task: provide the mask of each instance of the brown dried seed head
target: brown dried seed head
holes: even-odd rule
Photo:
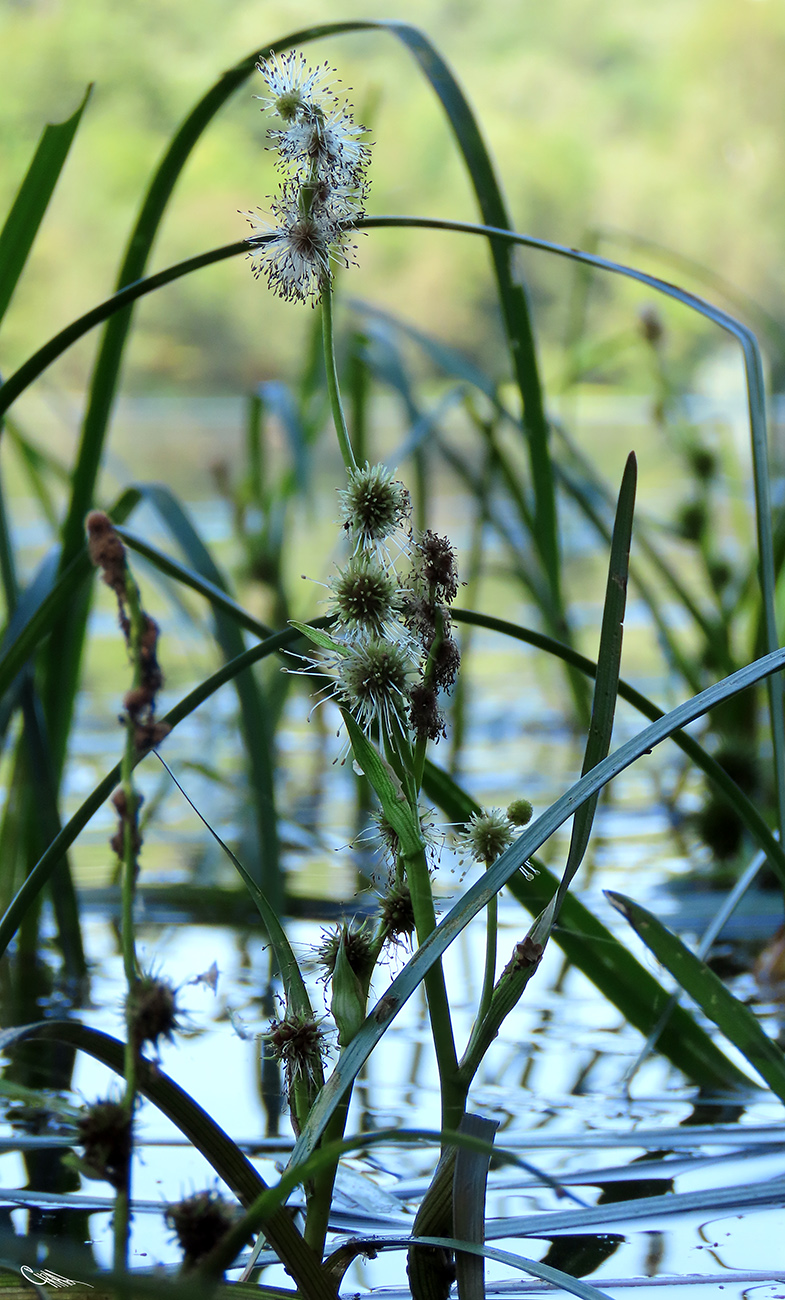
[[[126,1185],[132,1145],[132,1123],[129,1111],[117,1101],[106,1100],[94,1103],[85,1110],[78,1122],[79,1143],[83,1146],[84,1150],[81,1166],[86,1176],[107,1181],[118,1190]]]
[[[109,517],[103,511],[92,511],[87,517],[86,524],[89,555],[94,566],[101,569],[104,582],[112,588],[121,598],[124,593],[125,583],[125,548],[116,533]]]
[[[157,1050],[160,1038],[165,1038],[171,1042],[175,1031],[179,1028],[176,992],[169,981],[145,975],[138,980],[129,997],[128,1015],[132,1036],[138,1050],[147,1041]]]
[[[237,1209],[216,1191],[202,1191],[166,1208],[166,1224],[174,1231],[183,1254],[183,1265],[185,1270],[192,1267],[213,1249],[233,1225],[237,1217]]]

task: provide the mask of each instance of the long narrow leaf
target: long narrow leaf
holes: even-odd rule
[[[684,989],[762,1076],[780,1099],[785,1102],[785,1056],[779,1046],[765,1034],[752,1011],[729,991],[715,973],[697,957],[649,911],[625,896],[612,891],[605,891],[609,901],[622,914],[649,949]]]
[[[298,1164],[310,1154],[344,1095],[393,1018],[457,936],[510,878],[580,806],[617,775],[676,731],[764,677],[785,667],[785,648],[750,665],[684,703],[639,733],[595,766],[523,832],[443,918],[384,993],[344,1052],[314,1105],[306,1125],[295,1146],[290,1163]]]
[[[248,765],[250,787],[253,796],[258,854],[258,883],[276,911],[283,911],[283,884],[280,868],[273,766],[273,740],[271,723],[263,685],[249,671],[237,676],[234,681],[239,701],[243,736]],[[227,584],[185,510],[171,490],[163,484],[145,484],[139,486],[140,493],[156,510],[186,555],[191,566],[214,587],[226,590]],[[227,662],[236,660],[245,650],[243,634],[235,618],[216,607],[214,615],[216,639]]]
[[[0,956],[5,952],[27,910],[47,881],[63,855],[109,796],[121,777],[119,762],[102,779],[48,847],[29,875],[0,920]],[[162,720],[173,728],[222,687],[255,663],[274,653],[281,651],[296,641],[300,635],[295,629],[286,629],[245,652],[203,681],[168,712]],[[322,625],[329,620],[322,619]]]
[[[190,567],[181,564],[128,529],[116,526],[115,531],[127,547],[142,556],[159,571],[208,599],[215,609],[227,614],[243,629],[264,640],[273,634],[271,629],[250,614],[221,588]]]
[[[531,247],[538,247],[550,253],[634,279],[680,302],[711,320],[734,336],[741,347],[744,362],[750,426],[756,510],[756,524],[766,648],[773,653],[779,643],[774,599],[776,578],[768,463],[768,445],[764,380],[760,350],[754,334],[745,324],[696,295],[639,270],[551,242],[518,236],[499,230],[499,237]],[[768,682],[770,722],[772,732],[780,838],[785,841],[785,694],[781,678],[775,677]],[[365,228],[389,225],[401,225],[469,231],[470,224],[421,218],[365,218],[360,224]]]
[[[592,714],[582,770],[582,776],[609,754],[619,681],[630,550],[637,477],[637,463],[632,452],[627,460],[620,490],[612,541],[607,585],[603,611]],[[542,924],[538,923],[532,936],[533,941],[544,944],[587,848],[597,804],[597,796],[586,801],[575,817],[565,869],[552,905],[545,910]]]
[[[241,1201],[250,1204],[265,1190],[266,1185],[251,1163],[221,1127],[182,1089],[156,1065],[140,1059],[137,1066],[138,1089],[164,1113],[205,1157]],[[104,1033],[73,1021],[52,1020],[0,1032],[0,1051],[27,1039],[62,1042],[81,1049],[122,1076],[124,1069],[124,1044]],[[280,1207],[274,1211],[266,1225],[268,1239],[290,1274],[303,1289],[303,1293],[317,1300],[335,1300],[318,1260],[294,1226],[287,1212]]]
[[[45,127],[33,158],[0,234],[0,322],[3,317],[13,294],[66,159],[92,90],[89,85],[79,106],[73,115],[62,123],[49,124]]]
[[[737,813],[768,860],[781,882],[785,887],[785,852],[773,835],[757,808],[713,757],[688,734],[677,730],[671,737],[674,743],[699,767]],[[570,647],[534,630],[470,610],[452,609],[452,617],[456,621],[493,630],[565,660],[589,676],[595,676],[596,664]],[[621,678],[618,685],[619,696],[652,722],[664,716],[663,711]]]
[[[297,962],[285,931],[277,914],[254,878],[197,808],[188,795],[170,767],[161,756],[157,755],[160,761],[183,796],[229,859],[246,885],[258,910],[275,956],[286,994],[287,1007],[295,1014],[309,1019],[313,1019],[313,1012],[308,994]]]
[[[574,894],[567,893],[552,938],[568,958],[621,1013],[626,1021],[647,1036],[660,1020],[671,999],[661,984]],[[752,1081],[733,1065],[688,1011],[678,1005],[658,1038],[657,1050],[694,1082],[707,1090],[736,1091],[753,1087]],[[427,762],[423,785],[424,791],[452,823],[466,822],[481,807],[444,771]],[[506,888],[535,917],[540,914],[557,891],[559,881],[542,862],[534,858],[535,875],[527,880],[518,872],[508,880]]]

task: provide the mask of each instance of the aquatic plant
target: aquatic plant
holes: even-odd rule
[[[140,1095],[158,1105],[205,1155],[243,1206],[236,1214],[208,1190],[185,1198],[166,1213],[183,1246],[191,1286],[208,1290],[257,1233],[248,1273],[265,1241],[308,1300],[334,1297],[350,1258],[370,1248],[364,1240],[332,1250],[328,1236],[336,1170],[342,1155],[391,1135],[344,1133],[352,1087],[370,1054],[414,991],[423,984],[441,1089],[440,1158],[407,1242],[411,1287],[416,1298],[446,1296],[456,1264],[461,1295],[481,1294],[482,1276],[463,1256],[501,1256],[483,1244],[484,1179],[496,1125],[467,1111],[470,1086],[502,1024],[524,993],[552,939],[695,1082],[737,1094],[751,1082],[633,958],[568,891],[588,848],[599,793],[620,772],[669,737],[704,772],[785,885],[785,856],[771,827],[725,764],[710,756],[684,727],[767,680],[777,824],[785,822],[785,739],[774,592],[784,550],[773,541],[761,359],[751,330],[694,295],[627,265],[515,233],[476,121],[452,73],[425,36],[404,23],[324,24],[255,51],[221,78],[185,120],[156,172],[132,234],[114,295],[55,336],[7,378],[0,391],[2,416],[57,356],[96,325],[106,322],[55,555],[22,587],[0,493],[0,566],[8,612],[0,665],[4,735],[16,713],[22,721],[0,847],[7,847],[0,951],[36,952],[38,898],[50,886],[63,960],[75,980],[85,975],[77,901],[64,854],[117,784],[115,849],[121,862],[125,1043],[71,1020],[26,1021],[0,1035],[4,1051],[25,1040],[54,1041],[89,1052],[125,1078],[125,1095],[92,1103],[74,1126],[84,1171],[115,1189],[115,1273],[100,1284],[125,1295],[134,1109]],[[750,405],[757,529],[756,658],[735,664],[716,642],[717,660],[698,669],[668,630],[655,597],[647,603],[692,696],[665,715],[619,677],[636,489],[636,458],[629,456],[613,512],[593,466],[576,482],[576,457],[559,455],[544,401],[526,292],[512,254],[522,245],[635,281],[690,308],[734,335],[743,350]],[[271,630],[241,606],[174,494],[158,486],[134,486],[106,512],[93,507],[134,301],[201,267],[243,254],[282,298],[318,309],[327,399],[345,471],[338,498],[344,554],[330,581],[329,614]],[[141,1049],[178,1032],[176,994],[169,982],[141,971],[135,952],[133,899],[141,840],[134,769],[181,721],[229,680],[236,684],[257,829],[258,864],[249,870],[209,825],[257,905],[274,959],[284,1005],[265,1031],[267,1055],[282,1064],[296,1144],[278,1183],[268,1187],[232,1140]],[[349,426],[341,393],[333,311],[336,268],[354,263],[354,233],[395,226],[459,232],[488,241],[519,409],[451,353],[420,335],[418,344],[455,372],[485,460],[473,487],[481,526],[499,482],[515,508],[525,546],[509,536],[512,567],[537,604],[544,632],[454,606],[460,584],[454,544],[423,519],[427,483],[415,444],[412,483],[368,454],[362,388],[374,368],[355,350]],[[332,1065],[323,1053],[327,1031],[286,934],[276,820],[274,731],[280,699],[250,668],[287,649],[341,711],[351,760],[373,790],[389,874],[371,924],[341,923],[318,947],[338,1044]],[[574,714],[587,733],[581,778],[535,819],[524,790],[506,811],[479,808],[434,759],[448,725],[445,702],[460,685],[457,626],[478,626],[531,645],[566,664]],[[311,39],[352,30],[388,31],[411,53],[444,107],[478,199],[483,224],[365,215],[370,145],[333,90],[331,70],[311,67],[298,48]],[[251,214],[252,236],[145,277],[146,260],[180,170],[216,110],[258,67],[267,85],[264,107],[278,118],[270,136],[284,178],[268,224]],[[124,756],[62,828],[57,810],[87,630],[91,560],[115,595],[134,674],[123,695]],[[158,626],[143,609],[126,548],[210,604],[223,665],[158,719]],[[612,903],[781,1100],[785,1098],[785,1060],[753,1015],[702,962],[635,901],[615,894]],[[572,647],[558,511],[564,492],[576,498],[609,553],[598,660],[588,661]],[[7,308],[85,107],[67,123],[47,129],[0,237],[0,307]],[[486,913],[485,974],[469,1039],[457,1044],[442,957],[473,918]],[[458,847],[485,869],[437,923],[428,800],[459,826]],[[682,539],[705,544],[714,467],[703,446],[687,448],[697,494],[680,522]],[[269,390],[250,406],[248,443],[252,492],[280,522],[294,489],[286,482],[275,495],[261,480],[261,415]],[[505,885],[535,914],[499,971],[495,901]],[[416,445],[429,438],[470,481],[473,469],[444,440],[437,416],[421,422],[403,368],[386,368],[409,403]],[[143,499],[155,508],[186,555],[183,563],[123,526]],[[288,606],[280,561],[284,541],[262,529],[261,567],[282,611]],[[385,949],[411,942],[413,953],[371,1007],[371,980]],[[570,817],[573,827],[561,880],[555,880],[534,855]],[[505,1261],[587,1298],[603,1294],[565,1272],[507,1253]],[[616,699],[626,699],[650,721],[635,737],[611,751]],[[452,1191],[464,1152],[476,1156],[471,1226]],[[514,430],[529,471],[517,469],[496,436],[502,422]],[[306,1216],[302,1233],[284,1206],[297,1185],[305,1190]],[[720,557],[706,549],[704,573],[721,601]],[[679,584],[644,527],[643,546],[673,587]],[[479,414],[464,389],[482,390],[493,417]],[[320,421],[300,422],[305,460]],[[661,336],[653,317],[644,322],[646,345],[660,349]]]

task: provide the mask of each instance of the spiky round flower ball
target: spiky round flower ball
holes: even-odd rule
[[[358,548],[372,549],[378,547],[409,519],[411,506],[409,493],[403,483],[394,479],[393,473],[381,464],[370,466],[368,462],[362,467],[349,471],[347,487],[339,493],[342,517],[345,529],[354,540]]]
[[[350,646],[348,654],[341,657],[338,666],[337,698],[346,706],[360,726],[366,731],[377,720],[388,732],[395,723],[405,724],[407,702],[406,689],[411,663],[406,650],[395,642],[373,639]]]
[[[236,1207],[229,1202],[215,1189],[193,1194],[177,1203],[168,1206],[165,1213],[166,1224],[174,1232],[183,1255],[184,1268],[191,1268],[210,1252],[223,1238],[233,1225],[237,1217]]]
[[[323,1032],[320,1022],[312,1018],[292,1013],[279,1020],[273,1020],[268,1029],[266,1037],[272,1056],[283,1064],[288,1082],[298,1078],[313,1079],[322,1068],[323,1047]]]
[[[496,807],[473,814],[465,828],[456,838],[456,842],[461,852],[488,866],[492,864],[515,839],[514,832],[506,814]]]
[[[286,122],[291,122],[308,107],[313,108],[318,100],[327,94],[333,70],[326,63],[313,70],[302,53],[291,50],[281,55],[273,53],[255,66],[265,81],[270,92],[269,96],[257,96],[265,107],[275,112]]]
[[[371,814],[376,826],[376,837],[382,848],[394,868],[401,848],[398,832],[393,828],[381,808]],[[433,808],[418,806],[418,811],[421,837],[427,851],[433,854],[441,848],[444,842],[444,834],[434,823]]]
[[[179,1027],[177,1015],[176,991],[168,981],[144,974],[136,983],[129,996],[127,1014],[133,1040],[138,1049],[149,1041],[157,1051],[160,1038],[164,1038],[171,1042],[175,1032]]]
[[[381,904],[381,920],[386,939],[394,943],[409,940],[415,929],[414,911],[409,888],[405,881],[392,885]]]
[[[533,814],[533,808],[531,803],[524,798],[519,798],[509,804],[507,810],[507,818],[515,827],[525,827],[530,821]]]
[[[81,1170],[87,1177],[109,1182],[116,1190],[126,1186],[132,1147],[132,1121],[130,1111],[118,1101],[108,1099],[95,1102],[86,1108],[77,1123],[79,1144],[83,1146],[83,1154],[80,1164]]]
[[[322,942],[316,951],[316,958],[325,971],[326,979],[330,978],[334,973],[339,950],[342,946],[349,965],[356,976],[361,980],[369,977],[374,965],[371,930],[364,922],[359,925],[351,925],[344,922],[334,930],[324,932]]]
[[[314,172],[332,183],[363,189],[365,183],[364,174],[370,159],[370,147],[359,138],[366,134],[366,127],[356,124],[348,113],[340,109],[325,113],[319,110],[314,111],[306,107],[285,129],[269,131],[269,135],[277,150],[282,164],[298,179],[307,180]]]
[[[272,226],[252,213],[244,213],[252,229],[249,254],[253,273],[257,278],[264,273],[273,292],[286,301],[317,301],[325,284],[329,279],[331,259],[350,264],[344,254],[344,237],[323,209],[314,208],[306,214],[286,203],[275,207],[279,222],[278,226]]]
[[[401,594],[395,573],[380,563],[375,557],[364,552],[358,552],[353,555],[344,569],[340,570],[330,584],[332,595],[331,608],[337,619],[338,625],[351,634],[359,633],[381,638],[392,631],[401,608]]]

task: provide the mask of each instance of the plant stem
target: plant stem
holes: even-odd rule
[[[441,1122],[443,1128],[456,1128],[463,1113],[466,1094],[458,1079],[456,1052],[449,1005],[441,960],[430,969],[424,980],[430,1022],[440,1080],[441,1102]],[[412,901],[418,945],[422,945],[436,927],[435,912],[425,849],[424,845],[417,853],[405,855],[406,874]]]
[[[133,770],[138,760],[133,719],[129,717],[126,722],[125,746],[121,763],[121,787],[124,798],[122,867],[121,936],[124,970],[126,981],[126,1039],[124,1055],[125,1092],[123,1104],[132,1118],[137,1090],[137,1045],[132,1023],[133,994],[138,978],[133,915],[138,849],[137,826],[138,797],[133,780]],[[139,592],[130,570],[126,568],[125,585],[125,601],[128,613],[128,643],[134,670],[133,688],[138,688],[142,680],[141,643],[146,621],[140,602]],[[129,1154],[125,1185],[117,1190],[114,1214],[114,1268],[119,1271],[127,1269],[129,1236],[131,1185],[131,1158]]]
[[[325,367],[328,393],[335,427],[341,453],[348,473],[357,468],[350,440],[339,387],[335,355],[332,304],[332,279],[327,275],[323,284],[321,301],[323,342]]]
[[[318,1173],[313,1182],[313,1192],[308,1201],[307,1217],[304,1232],[305,1241],[314,1252],[319,1261],[323,1259],[330,1212],[337,1169],[337,1163]],[[326,1128],[322,1144],[327,1145],[333,1142],[340,1142],[343,1137],[351,1098],[352,1089],[350,1088]]]
[[[478,1025],[483,1021],[490,1007],[495,981],[497,950],[498,895],[493,895],[486,907],[486,950],[484,976],[476,1023]]]

